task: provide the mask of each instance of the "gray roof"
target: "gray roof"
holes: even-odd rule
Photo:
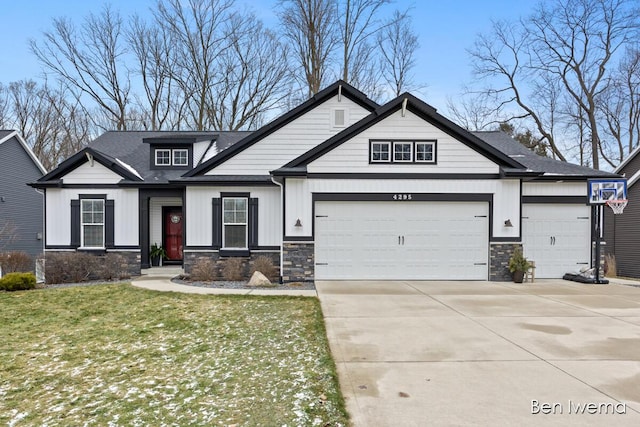
[[[594,169],[540,156],[518,142],[502,131],[484,131],[482,132],[471,132],[475,135],[487,143],[520,163],[528,169],[537,172],[544,172],[544,177],[564,176],[565,177],[581,177],[585,178],[592,177],[608,177],[613,178],[619,176],[609,172]]]
[[[174,131],[108,131],[87,145],[93,149],[113,158],[116,158],[134,168],[146,183],[164,183],[178,178],[186,172],[186,170],[165,170],[151,169],[150,144],[142,142],[146,138],[169,138],[174,136],[178,138],[193,137],[199,140],[215,140],[218,151],[223,151],[252,132],[236,131],[208,132]],[[195,163],[200,159],[194,159]]]
[[[9,130],[1,129],[0,132],[0,139],[2,139],[4,138],[13,132],[15,131],[13,130]]]

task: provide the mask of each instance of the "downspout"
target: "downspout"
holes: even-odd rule
[[[280,262],[280,266],[279,283],[282,284],[283,282],[283,264],[284,264],[283,260],[284,240],[283,236],[285,232],[284,227],[284,217],[285,213],[284,198],[284,188],[282,183],[277,181],[271,173],[271,181],[275,184],[280,187],[280,191],[281,195],[280,200],[282,205],[280,223],[282,224],[283,228],[280,238],[281,238],[281,243],[280,258],[279,256]]]

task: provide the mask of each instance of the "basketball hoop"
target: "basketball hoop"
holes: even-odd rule
[[[606,203],[613,211],[615,215],[622,214],[624,210],[624,209],[627,205],[629,200],[625,199],[615,199],[613,200],[607,200]]]

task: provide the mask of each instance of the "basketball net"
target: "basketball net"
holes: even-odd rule
[[[615,215],[622,214],[624,210],[624,209],[627,205],[629,200],[625,199],[617,199],[615,200],[607,200],[606,203],[613,211]]]

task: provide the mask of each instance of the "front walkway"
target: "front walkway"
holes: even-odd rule
[[[342,389],[354,426],[582,426],[639,426],[640,420],[640,288],[620,285],[588,285],[559,280],[540,280],[533,284],[485,282],[357,282],[317,281],[316,285],[321,302],[331,348],[337,367]]]
[[[154,267],[142,270],[142,275],[132,280],[131,283],[135,286],[145,289],[168,292],[177,292],[195,294],[235,294],[244,295],[299,296],[316,297],[318,293],[314,290],[301,290],[289,289],[285,290],[264,288],[248,289],[232,289],[212,288],[184,285],[172,282],[171,279],[184,271],[179,267]]]

